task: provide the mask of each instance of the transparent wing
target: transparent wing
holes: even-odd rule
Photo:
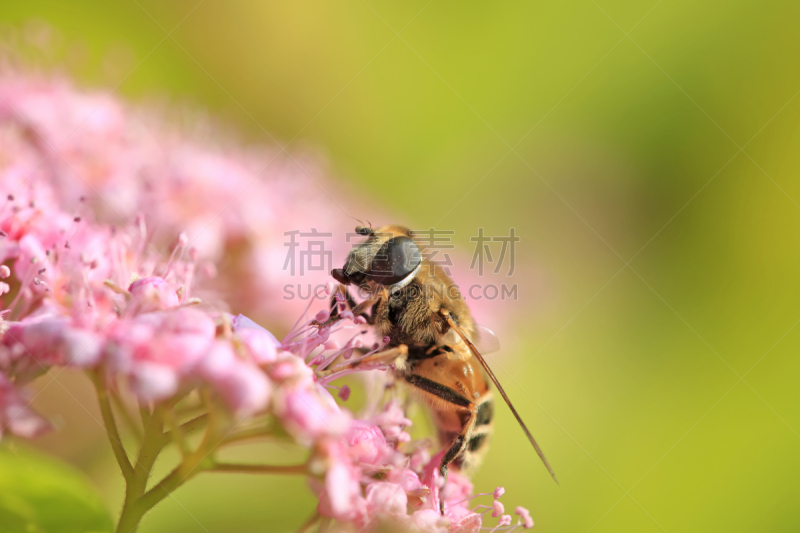
[[[516,410],[504,389],[489,366],[477,348],[470,340],[452,318],[447,310],[441,309],[439,312],[446,321],[467,346],[474,356],[479,362],[495,386],[497,390],[509,408],[545,466],[556,483],[559,483],[556,475],[540,447]]]
[[[483,354],[494,353],[500,351],[500,344],[498,338],[492,330],[484,326],[475,325],[475,334],[471,340],[477,349]],[[452,346],[456,346],[464,342],[457,332],[451,328],[443,337],[444,343]]]
[[[484,354],[497,353],[500,349],[500,344],[499,340],[493,331],[487,327],[479,325],[475,325],[476,334],[473,343],[480,353]]]

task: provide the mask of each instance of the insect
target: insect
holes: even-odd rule
[[[548,461],[475,344],[478,329],[457,287],[441,268],[425,258],[421,245],[415,241],[409,229],[398,226],[386,226],[375,230],[360,225],[355,231],[367,240],[351,250],[343,268],[332,270],[331,275],[341,284],[337,287],[355,316],[362,316],[376,328],[378,335],[389,338],[388,346],[367,358],[340,365],[353,367],[379,361],[392,363],[398,379],[407,383],[413,392],[429,406],[441,442],[446,448],[438,471],[446,482],[449,465],[468,472],[477,467],[486,451],[492,431],[494,405],[490,380],[507,404],[554,480],[558,481]],[[350,285],[357,286],[367,297],[358,305],[347,290]],[[335,297],[327,324],[341,319]]]

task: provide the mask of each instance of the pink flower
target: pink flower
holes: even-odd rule
[[[39,237],[30,232],[19,239],[19,251],[17,260],[14,266],[15,272],[26,272],[38,270],[43,263],[45,262],[46,256],[45,246],[42,242]]]
[[[360,470],[352,464],[347,448],[340,439],[324,439],[320,444],[320,460],[325,463],[324,485],[319,496],[318,510],[322,515],[346,522],[354,520],[365,513],[366,503],[361,493],[360,476]]]
[[[382,412],[375,416],[372,420],[373,423],[381,428],[385,436],[390,439],[398,439],[402,440],[405,435],[404,428],[412,425],[411,420],[406,417],[405,413],[396,400],[392,400],[387,403]]]
[[[198,365],[198,374],[216,389],[230,409],[240,416],[251,416],[266,408],[272,388],[271,384],[266,375],[258,366],[238,358],[234,353],[233,347],[229,342],[217,340],[213,342],[209,350]]]
[[[412,516],[412,521],[416,527],[425,532],[438,533],[446,533],[448,529],[449,520],[441,516],[439,512],[432,509],[425,509],[414,512]]]
[[[521,506],[517,506],[515,510],[515,514],[519,515],[522,521],[525,528],[530,528],[534,527],[534,523],[530,515],[530,512],[525,508]]]
[[[473,492],[473,485],[466,476],[457,470],[452,469],[448,475],[448,482],[442,491],[442,497],[446,503],[463,501],[471,496]]]
[[[419,472],[430,462],[431,458],[428,446],[420,446],[411,454],[409,462],[409,467],[415,472]]]
[[[316,164],[296,153],[290,164],[275,152],[224,149],[207,140],[190,139],[147,110],[135,110],[98,92],[78,92],[67,83],[12,74],[0,77],[0,189],[10,196],[0,204],[0,265],[0,280],[0,294],[10,292],[0,316],[0,430],[27,437],[37,436],[49,425],[29,408],[20,386],[54,366],[102,371],[111,396],[128,390],[119,383],[127,381],[138,400],[169,411],[172,400],[192,391],[211,392],[211,399],[228,410],[215,410],[235,435],[240,419],[267,411],[295,442],[311,451],[309,484],[319,497],[318,512],[334,521],[331,530],[361,528],[368,532],[390,522],[432,533],[475,532],[481,527],[483,515],[472,511],[472,484],[453,466],[445,486],[438,472],[443,450],[431,458],[426,441],[413,441],[406,429],[412,424],[399,401],[368,393],[362,413],[353,414],[336,403],[331,391],[346,401],[351,389],[336,380],[357,372],[381,392],[392,378],[390,364],[377,363],[351,368],[340,365],[387,343],[339,300],[341,323],[311,327],[311,316],[324,323],[330,316],[327,301],[316,305],[313,298],[330,299],[329,272],[302,268],[303,256],[287,257],[287,231],[321,228],[334,234],[324,247],[342,260],[351,246],[344,236],[353,229],[336,205],[361,205],[352,196],[331,198],[304,185],[307,172],[323,183]],[[225,314],[221,294],[228,295],[235,308],[287,327],[304,313],[283,341],[245,316]],[[493,494],[492,515],[508,523],[499,488]],[[527,510],[517,510],[526,528],[534,525]],[[375,207],[381,219],[391,218],[383,208]],[[445,517],[439,515],[439,502],[444,501]],[[213,261],[225,258],[218,271]]]
[[[381,516],[400,517],[404,517],[408,514],[406,509],[408,501],[406,494],[402,487],[393,483],[383,482],[376,482],[366,486],[366,505],[368,515],[373,518]]]
[[[0,373],[0,441],[5,431],[26,438],[34,438],[49,430],[51,426],[41,417],[28,407],[28,400],[21,392],[16,389],[4,375]]]
[[[308,390],[291,390],[279,391],[274,400],[275,412],[282,421],[287,431],[299,442],[307,445],[324,437],[332,436],[339,438],[346,433],[350,418],[342,411],[338,407],[330,396],[326,398],[321,390],[314,389]]]
[[[87,208],[100,222],[131,220],[140,212],[146,220],[158,221],[159,233],[147,242],[163,247],[181,233],[202,258],[216,260],[226,257],[227,264],[216,286],[227,290],[239,309],[289,325],[303,310],[315,286],[325,288],[330,279],[326,270],[300,270],[301,257],[295,257],[294,268],[284,268],[287,258],[286,231],[319,228],[334,235],[325,240],[325,248],[343,260],[351,246],[345,235],[354,231],[350,220],[341,216],[340,207],[357,206],[361,217],[389,221],[397,217],[383,206],[364,201],[352,192],[337,194],[322,170],[325,164],[309,154],[293,153],[290,159],[267,147],[254,149],[220,145],[210,130],[190,135],[163,120],[160,110],[132,106],[98,91],[81,91],[63,78],[50,79],[6,72],[0,79],[0,123],[8,127],[0,150],[0,159],[10,162],[0,170],[0,190],[11,191],[31,173],[41,188],[30,195],[24,186],[13,191],[22,207],[32,200],[45,208],[59,207],[59,225],[49,216],[47,225],[61,229],[68,227],[79,198],[85,195]],[[483,278],[468,268],[471,249],[462,254],[451,253],[453,272],[480,321],[490,319],[493,327],[505,324],[504,317],[520,315],[513,305],[522,306],[527,297],[516,302],[482,297],[480,287],[509,281],[488,271]],[[514,277],[524,295],[538,290],[540,274],[526,271]],[[21,213],[13,223],[26,229],[37,222],[33,215]],[[40,165],[50,146],[57,150],[46,163]],[[321,188],[307,188],[309,175]],[[17,240],[20,235],[0,226]],[[283,300],[288,287],[294,296]],[[478,291],[468,291],[473,284],[479,284]],[[46,250],[53,243],[41,241]],[[317,296],[326,298],[324,289]],[[535,280],[522,286],[525,279]]]
[[[504,514],[505,510],[503,505],[500,501],[496,500],[495,500],[492,505],[493,510],[492,511],[491,515],[496,518],[497,517]]]
[[[445,500],[445,515],[451,522],[451,531],[468,532],[478,531],[481,526],[481,515],[471,511],[468,505],[472,491],[471,483],[455,469],[451,469],[448,474],[448,483],[443,488],[439,485],[443,482],[438,470],[446,450],[443,450],[433,456],[424,470],[422,481],[426,484],[431,492],[430,505],[432,509],[439,509],[440,501]]]
[[[298,390],[307,390],[315,386],[315,378],[313,369],[308,366],[300,357],[290,352],[281,350],[276,355],[276,361],[266,365],[266,369],[271,379],[280,384],[286,389],[292,388]]]
[[[109,329],[105,352],[112,370],[131,375],[134,388],[143,400],[162,400],[175,393],[181,379],[188,376],[200,359],[209,352],[216,333],[214,321],[206,314],[191,308],[141,314],[131,319],[123,319],[113,324]]]
[[[147,401],[154,400],[160,400],[168,398],[177,392],[180,382],[180,375],[175,369],[168,366],[146,361],[141,361],[132,368],[129,375],[133,391],[143,400]]]
[[[359,420],[354,420],[351,425],[346,438],[352,454],[357,462],[369,465],[377,465],[385,458],[388,451],[386,441],[383,434],[378,427]]]
[[[240,314],[234,318],[232,323],[234,331],[239,337],[254,359],[258,364],[271,363],[277,361],[277,353],[281,346],[280,342],[276,339],[274,335],[248,318]]]
[[[418,494],[427,491],[427,488],[424,486],[416,473],[407,469],[394,469],[390,475],[389,479],[394,483],[399,485],[408,493],[413,493]]]
[[[19,356],[30,356],[41,365],[47,367],[55,365],[86,367],[96,364],[100,357],[100,343],[95,333],[70,326],[69,319],[51,316],[31,318],[10,325],[2,340],[2,344],[10,349]]]
[[[154,276],[149,276],[135,281],[127,288],[132,297],[131,302],[129,307],[133,313],[139,313],[165,310],[179,305],[179,299],[176,292],[176,288],[160,277]]]

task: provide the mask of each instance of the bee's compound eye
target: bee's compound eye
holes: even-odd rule
[[[357,226],[355,230],[357,234],[361,235],[366,236],[372,235],[373,233],[372,229],[364,226]]]
[[[381,285],[392,285],[400,282],[413,272],[422,261],[421,251],[409,237],[403,236],[397,236],[387,241],[381,248],[373,260],[368,277]]]

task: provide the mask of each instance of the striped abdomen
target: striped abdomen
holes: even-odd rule
[[[474,426],[468,435],[466,447],[460,456],[453,461],[452,465],[460,470],[471,473],[479,467],[488,449],[493,431],[494,403],[491,391],[487,391],[478,401],[476,418]],[[445,445],[451,442],[459,435],[460,431],[446,430],[439,426],[439,433],[440,444]]]
[[[443,460],[462,470],[472,470],[477,467],[486,451],[492,431],[493,416],[494,412],[492,394],[482,368],[463,343],[456,345],[433,346],[419,353],[409,352],[409,367],[400,373],[403,379],[413,387],[413,391],[429,406],[441,445],[450,450]],[[452,455],[460,448],[460,454]]]

